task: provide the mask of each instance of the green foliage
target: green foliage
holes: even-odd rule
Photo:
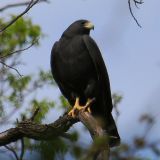
[[[36,25],[33,24],[31,20],[32,19],[26,18],[21,18],[18,20],[6,30],[1,34],[0,39],[0,55],[3,56],[7,54],[16,49],[19,49],[26,45],[31,43],[41,35],[41,31],[40,26]],[[1,17],[0,22],[1,26],[5,26],[8,24],[8,20],[7,22],[2,18]],[[9,21],[11,21],[11,20],[16,17],[12,15]],[[38,44],[37,42],[36,46]]]
[[[40,111],[35,118],[35,122],[39,123],[45,120],[47,114],[55,107],[55,103],[53,100],[49,100],[47,96],[42,99],[38,99],[35,94],[39,88],[42,93],[43,91],[43,87],[53,87],[55,84],[50,71],[38,70],[37,74],[31,75],[31,74],[21,77],[17,76],[11,69],[4,66],[0,64],[0,123],[8,123],[15,114],[23,115],[27,117],[30,117],[37,107],[40,107]],[[84,154],[95,152],[98,148],[106,146],[106,139],[97,139],[93,145],[89,148],[85,146],[78,143],[79,136],[78,132],[75,131],[66,136],[67,140],[64,138],[56,138],[51,141],[45,141],[39,142],[24,138],[25,144],[25,150],[37,152],[41,155],[41,160],[48,160],[63,159],[66,153],[70,152],[70,154],[76,159],[84,158]],[[22,17],[12,25],[5,31],[0,35],[0,57],[7,55],[16,50],[21,49],[33,43],[33,41],[42,35],[41,29],[39,25],[33,24],[31,19]],[[143,149],[149,148],[155,155],[160,156],[160,150],[157,146],[157,143],[147,143],[146,137],[137,137],[133,139],[132,145],[130,144],[122,143],[121,146],[111,150],[111,160],[147,160],[147,158],[140,158],[139,156],[135,156],[136,151],[145,150]],[[7,62],[12,67],[17,67],[22,63],[21,58],[20,52],[6,58],[0,58],[3,62]],[[116,112],[116,116],[119,116],[118,104],[122,101],[122,96],[117,94],[117,93],[112,95],[113,101],[113,105]],[[148,115],[143,115],[140,120],[140,122],[146,122],[148,129],[154,124],[154,119]],[[62,96],[59,97],[60,103],[59,108],[64,110],[68,110],[67,107],[71,107],[66,99]],[[1,27],[6,25],[9,23],[4,18],[0,18],[0,23]],[[10,21],[16,16],[12,15],[9,20]],[[13,144],[13,148],[18,148],[17,145]],[[39,44],[38,42],[33,46],[38,46]]]
[[[31,101],[31,106],[33,106],[31,109],[30,113],[33,113],[34,112],[36,108],[40,107],[40,111],[37,116],[36,116],[34,121],[38,123],[40,123],[45,117],[45,116],[49,111],[51,109],[54,107],[54,102],[52,101],[46,100],[48,99],[44,99],[40,101],[39,101],[35,99]]]
[[[13,87],[15,91],[16,90],[20,91],[25,90],[28,86],[31,79],[31,76],[24,76],[20,78],[15,77],[14,75],[10,73],[10,75],[9,73],[7,79],[9,83],[9,85],[12,89]]]
[[[63,95],[62,95],[59,97],[60,101],[60,108],[62,108],[68,111],[69,110],[72,108],[69,103]]]
[[[53,79],[52,75],[50,71],[46,72],[47,71],[40,70],[38,74],[38,79],[40,79],[36,81],[39,86],[44,85],[44,83],[47,83],[49,85],[55,85],[55,83]]]
[[[39,152],[41,155],[41,160],[46,160],[46,156],[47,158],[47,160],[52,160],[57,158],[55,157],[59,157],[59,158],[56,159],[62,159],[60,158],[61,156],[62,158],[67,151],[68,149],[67,143],[64,140],[60,138],[56,138],[56,139],[49,141],[45,142],[47,141],[42,141],[37,144],[36,148]]]
[[[42,91],[44,87],[52,86],[52,88],[55,84],[50,71],[38,70],[36,74],[32,75],[28,75],[21,77],[17,76],[12,70],[4,66],[0,67],[0,80],[3,87],[0,88],[0,112],[1,116],[0,123],[5,123],[5,120],[9,120],[13,115],[21,110],[24,111],[18,114],[22,117],[30,117],[38,106],[40,109],[39,113],[36,116],[34,120],[36,123],[40,123],[45,120],[46,116],[55,105],[55,102],[46,98],[47,96],[42,99],[38,99],[35,95],[39,89]],[[42,34],[41,31],[40,26],[36,25],[32,23],[31,19],[27,18],[21,18],[12,25],[4,32],[2,34],[0,38],[0,57],[7,55],[16,50],[22,49],[29,45]],[[42,159],[54,159],[58,156],[63,156],[67,152],[67,148],[68,144],[66,142],[63,138],[56,138],[55,140],[44,142],[39,142],[24,138],[25,146],[25,150],[36,151],[41,154]],[[15,68],[22,63],[21,58],[21,51],[13,55],[2,59],[6,63]],[[69,136],[71,143],[77,140],[78,136],[76,132],[72,132]],[[5,26],[8,22],[1,18],[0,20],[1,26]],[[61,106],[63,106],[65,101],[67,100],[63,99]],[[11,16],[10,20],[14,18],[16,16]],[[17,148],[16,143],[12,147]],[[37,42],[34,46],[38,46]],[[6,105],[8,109],[6,111]]]
[[[10,104],[11,105],[17,108],[19,108],[21,104],[22,100],[23,102],[24,94],[25,90],[28,88],[30,80],[31,80],[31,77],[30,76],[26,76],[19,78],[18,78],[14,75],[12,73],[8,73],[7,78],[6,84],[7,83],[8,83],[8,87],[10,90],[10,92],[8,94],[10,95],[6,96],[6,99]]]
[[[79,159],[84,153],[85,155],[84,149],[79,145],[73,145],[71,149],[71,153],[73,156],[74,157],[76,158],[74,159]]]
[[[52,77],[50,71],[45,71],[43,70],[37,71],[37,74],[31,75],[26,75],[21,77],[16,75],[13,70],[4,66],[0,64],[0,119],[0,123],[7,123],[17,112],[19,115],[23,115],[23,117],[30,117],[33,113],[37,107],[40,107],[40,111],[35,118],[35,122],[39,123],[44,119],[47,114],[54,106],[54,101],[44,97],[43,99],[39,100],[35,95],[38,89],[42,89],[47,86],[52,86],[55,84]],[[21,18],[17,21],[1,34],[0,39],[0,57],[7,55],[16,50],[22,49],[28,47],[36,39],[42,35],[41,31],[40,26],[36,25],[32,23],[31,19],[27,18]],[[0,60],[6,63],[10,66],[16,68],[22,63],[21,56],[20,52],[15,54],[1,59]],[[30,150],[31,145],[36,143],[29,139],[25,139],[25,150]],[[60,153],[63,141],[59,139],[55,139],[57,140],[53,143],[56,147],[57,142],[59,145],[58,149]],[[1,26],[5,26],[9,23],[6,21],[2,18],[0,18],[0,22]],[[13,146],[13,148],[17,148],[16,142]],[[14,18],[16,16],[10,16],[10,20]],[[39,42],[33,45],[38,46]],[[56,149],[54,153],[56,154]],[[21,113],[18,111],[22,111]],[[44,146],[46,145],[41,145]]]
[[[76,142],[79,138],[79,133],[78,135],[77,131],[73,131],[75,132],[70,133],[70,138],[71,142]]]
[[[121,102],[123,97],[122,96],[122,95],[117,94],[119,93],[113,93],[112,95],[113,105],[116,106]]]

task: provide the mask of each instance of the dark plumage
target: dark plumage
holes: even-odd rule
[[[80,102],[83,106],[86,103],[88,98],[95,98],[96,100],[90,109],[93,116],[100,120],[103,127],[106,132],[111,136],[110,141],[110,146],[114,146],[119,143],[120,139],[114,120],[111,113],[113,108],[112,103],[109,78],[107,71],[100,51],[97,45],[93,39],[89,35],[91,29],[93,29],[93,25],[89,21],[85,20],[78,20],[72,24],[65,30],[60,39],[60,40],[55,43],[52,49],[51,54],[51,68],[53,76],[59,87],[63,95],[68,99],[69,103],[73,106],[75,102],[76,97],[80,97]]]

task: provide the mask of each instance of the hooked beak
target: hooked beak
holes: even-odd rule
[[[94,25],[89,21],[85,23],[84,26],[85,28],[90,30],[93,29],[94,31]]]

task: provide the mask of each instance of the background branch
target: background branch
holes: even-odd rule
[[[139,23],[136,17],[134,16],[131,4],[131,1],[133,1],[136,7],[138,8],[138,5],[143,4],[142,0],[138,1],[137,0],[128,0],[129,10],[131,14],[131,15],[137,24],[140,28],[142,27]]]
[[[77,120],[76,120],[71,117],[67,115],[64,115],[54,122],[49,124],[39,124],[35,123],[30,120],[26,120],[19,123],[17,127],[13,128],[11,128],[1,133],[0,134],[0,146],[3,146],[12,142],[14,142],[24,137],[25,137],[37,140],[46,140],[53,139],[67,131],[73,124],[77,122]]]
[[[26,9],[20,14],[17,16],[12,20],[4,27],[0,30],[0,34],[1,33],[4,31],[15,22],[21,17],[25,14],[36,4],[41,0],[34,0],[36,1],[32,0],[31,0],[28,5]]]
[[[20,158],[18,159],[23,160],[24,152],[24,146],[25,148],[24,142],[24,138],[22,138],[21,141],[21,149]]]
[[[0,8],[0,12],[2,12],[7,9],[17,7],[25,6],[29,4],[31,2],[29,1],[24,1],[26,2],[17,3],[5,5],[4,7]],[[41,2],[45,2],[49,3],[49,1],[47,0],[39,0],[38,4],[39,3]]]
[[[6,64],[5,62],[1,61],[0,62],[0,63],[6,67],[7,67],[16,71],[19,76],[22,77],[24,75],[21,75],[19,71],[15,68],[11,66]]]
[[[105,136],[105,141],[103,140],[104,145],[100,147],[94,149],[94,151],[92,155],[96,160],[108,160],[109,158],[109,154],[110,150],[109,145],[108,138],[106,134],[97,122],[95,118],[89,113],[85,111],[85,109],[79,111],[78,114],[77,119],[73,119],[72,117],[67,114],[64,115],[54,122],[49,124],[39,124],[35,123],[32,121],[38,113],[39,109],[36,109],[36,110],[33,114],[30,119],[22,121],[21,123],[18,123],[18,126],[14,128],[8,129],[8,130],[1,133],[0,134],[0,146],[3,146],[12,142],[16,141],[25,137],[37,140],[50,140],[60,136],[64,137],[69,136],[64,134],[74,123],[78,122],[78,119],[86,126],[90,133],[94,141],[96,142],[97,138],[104,138]],[[22,146],[21,157],[23,157],[24,144],[22,142]]]
[[[22,52],[29,49],[30,48],[38,42],[38,39],[37,39],[33,40],[33,41],[30,45],[25,48],[20,49],[9,53],[5,55],[4,56],[0,56],[0,59],[6,58],[12,55],[17,53]],[[0,53],[2,55],[4,54],[2,53]]]
[[[6,149],[12,152],[16,160],[19,160],[19,158],[16,152],[13,148],[8,146],[4,146]]]

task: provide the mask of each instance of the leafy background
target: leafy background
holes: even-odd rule
[[[113,160],[116,159],[124,160],[145,159],[157,160],[159,156],[159,127],[158,123],[159,109],[159,83],[160,79],[159,74],[159,64],[160,60],[159,53],[159,24],[158,17],[160,13],[158,6],[159,2],[146,2],[136,14],[143,28],[138,28],[129,13],[127,1],[118,2],[114,0],[97,2],[96,0],[76,1],[61,1],[55,0],[48,4],[42,3],[34,7],[30,12],[20,19],[0,35],[0,57],[5,56],[13,51],[22,49],[34,43],[34,46],[24,52],[20,52],[0,60],[10,66],[14,67],[23,75],[22,77],[14,70],[0,64],[0,115],[1,131],[12,126],[16,126],[16,119],[20,120],[25,117],[29,117],[33,111],[38,105],[42,108],[36,119],[37,122],[48,123],[55,120],[67,109],[68,104],[61,95],[52,78],[49,65],[50,51],[53,44],[59,38],[66,27],[76,19],[84,18],[89,19],[95,23],[95,31],[91,34],[101,48],[110,76],[115,109],[113,113],[115,115],[122,140],[121,146],[112,150],[111,155]],[[73,136],[72,141],[60,138],[49,142],[38,142],[28,139],[24,139],[25,147],[24,159],[52,159],[81,159],[85,154],[90,152],[91,139],[88,133],[81,124],[76,124],[70,131]],[[0,20],[0,27],[4,26],[20,12],[25,8],[23,7],[7,10],[2,13]],[[5,147],[1,147],[1,151],[0,156],[4,159],[15,159],[12,152],[8,151]],[[12,144],[8,147],[14,148],[19,156],[21,149],[20,142]],[[14,1],[7,1],[0,4],[10,3]]]

